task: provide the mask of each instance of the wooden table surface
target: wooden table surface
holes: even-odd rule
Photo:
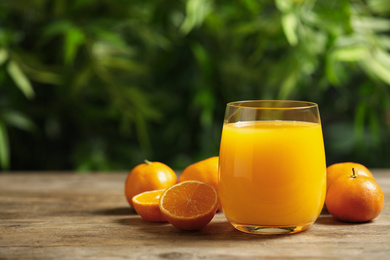
[[[373,174],[385,193],[385,204],[381,215],[372,222],[360,224],[349,224],[336,221],[328,213],[321,214],[316,223],[307,231],[291,235],[279,236],[265,236],[248,234],[237,231],[229,224],[222,213],[218,213],[209,225],[200,231],[180,231],[169,224],[149,223],[143,220],[128,206],[123,193],[123,189],[126,173],[103,174],[39,173],[0,173],[0,259],[227,259],[303,259],[363,258],[370,259],[390,259],[390,170],[373,170]]]

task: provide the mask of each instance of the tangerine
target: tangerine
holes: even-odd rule
[[[326,196],[326,206],[330,214],[337,219],[348,222],[366,222],[374,219],[381,213],[384,203],[384,195],[380,187],[374,179],[366,176],[360,176],[356,174],[354,168],[352,168],[352,174],[339,177],[330,187]]]
[[[327,190],[328,192],[329,188],[339,177],[344,176],[350,176],[351,174],[352,168],[354,168],[355,174],[358,176],[365,176],[374,179],[373,175],[372,174],[368,169],[368,168],[361,164],[352,162],[342,162],[344,163],[339,163],[333,164],[327,167],[326,172],[327,170]]]
[[[153,191],[147,191],[139,194],[133,197],[132,200],[133,206],[135,210],[141,217],[147,221],[152,222],[164,222],[166,221],[160,210],[159,205],[159,201],[162,194],[165,190],[155,190]]]
[[[218,202],[217,192],[213,186],[204,182],[196,181],[183,181],[167,189],[161,196],[159,205],[161,212],[167,221],[177,228],[185,230],[199,230],[208,224],[214,216],[217,210]]]
[[[219,157],[215,156],[192,164],[186,167],[181,174],[179,178],[179,182],[191,180],[195,180],[207,183],[213,186],[218,193],[218,171]],[[218,203],[218,211],[222,210],[220,203]]]
[[[136,195],[146,191],[156,190],[168,188],[177,183],[177,177],[174,171],[168,166],[162,163],[158,162],[152,162],[145,160],[145,163],[138,165],[131,170],[126,180],[125,185],[125,195],[128,202],[132,207],[133,205],[132,198]]]

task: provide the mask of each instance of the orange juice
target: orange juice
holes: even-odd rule
[[[246,121],[248,122],[225,123],[222,133],[220,152],[219,179],[219,194],[225,216],[234,225],[295,226],[310,225],[316,220],[322,209],[325,197],[326,185],[326,167],[322,131],[320,123],[315,123],[292,121]]]

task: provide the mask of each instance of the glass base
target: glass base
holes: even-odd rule
[[[249,225],[243,224],[231,223],[236,229],[243,232],[252,234],[269,235],[276,235],[291,234],[303,231],[309,228],[313,223],[311,223],[313,222],[302,225],[294,226],[267,226]]]

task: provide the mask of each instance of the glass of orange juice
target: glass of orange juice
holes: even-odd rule
[[[301,101],[257,100],[253,101],[240,101],[227,104],[220,146],[219,171],[219,195],[224,214],[230,223],[238,230],[249,233],[264,234],[286,234],[299,232],[307,229],[316,221],[323,207],[326,189],[326,166],[324,146],[318,105],[314,103]]]

